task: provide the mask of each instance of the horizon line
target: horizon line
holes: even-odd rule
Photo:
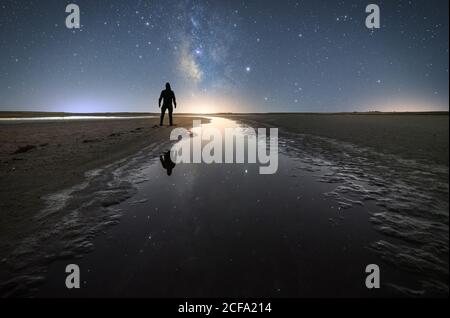
[[[428,114],[433,113],[448,114],[450,110],[427,110],[419,111],[415,110],[407,111],[409,110],[395,111],[396,110],[388,111],[368,110],[366,111],[335,111],[325,112],[317,111],[319,112],[307,111],[279,111],[257,112],[212,112],[208,113],[196,112],[178,112],[179,115],[219,115],[224,114],[229,115],[262,114]],[[49,114],[82,115],[94,115],[117,114],[131,114],[148,115],[161,114],[157,112],[123,111],[107,112],[75,112],[53,111],[25,110],[0,110],[0,114],[18,114],[22,113],[29,114]]]

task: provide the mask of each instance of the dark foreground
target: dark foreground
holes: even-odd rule
[[[409,152],[389,150],[394,141],[373,143],[396,127],[389,117],[373,126],[354,120],[353,135],[350,126],[330,117],[321,120],[326,125],[320,131],[318,122],[301,125],[303,119],[286,119],[260,115],[233,117],[253,127],[280,124],[280,159],[278,174],[262,176],[255,165],[231,165],[179,164],[169,177],[157,156],[170,148],[170,143],[156,143],[133,156],[93,172],[83,185],[50,197],[46,205],[33,219],[39,226],[35,234],[16,242],[16,250],[2,262],[8,270],[2,291],[5,296],[72,297],[325,297],[448,296],[448,164],[442,154],[448,153],[448,118],[433,117],[435,121],[430,124],[428,117],[416,117],[411,128],[402,120],[396,129],[401,149],[410,144]],[[82,275],[82,288],[78,291],[65,289],[66,264],[79,264]],[[369,264],[378,264],[382,274],[382,289],[369,291],[365,286],[365,267]],[[435,139],[436,153],[424,155],[420,140],[404,142],[409,132],[421,129],[426,138]],[[215,118],[211,124],[222,128],[236,125],[230,121]],[[328,135],[330,122],[334,123],[335,139]],[[361,143],[365,132],[367,142],[364,147]],[[440,145],[447,146],[447,152],[441,150]]]

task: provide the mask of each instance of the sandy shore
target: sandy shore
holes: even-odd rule
[[[149,156],[142,156],[131,162],[136,188],[129,200],[122,200],[112,207],[120,217],[120,222],[95,239],[89,236],[91,228],[105,222],[100,216],[105,214],[94,201],[90,209],[74,214],[70,222],[61,222],[49,229],[60,228],[65,235],[57,236],[63,251],[51,264],[43,263],[47,278],[37,292],[37,297],[343,297],[440,296],[448,294],[448,168],[442,165],[422,163],[403,152],[390,153],[387,148],[396,144],[392,140],[381,142],[383,133],[395,128],[392,121],[401,120],[396,132],[418,157],[422,150],[414,149],[414,134],[407,138],[409,132],[440,129],[436,124],[430,124],[427,117],[415,117],[416,129],[403,117],[354,117],[324,116],[286,115],[283,127],[271,115],[261,116],[248,115],[239,118],[257,128],[271,123],[280,128],[279,169],[275,175],[260,175],[254,165],[238,165],[178,164],[169,177],[158,160],[148,161]],[[67,263],[77,263],[85,272],[83,289],[75,293],[61,288]],[[376,292],[366,289],[364,282],[364,270],[367,264],[378,264],[382,271],[382,289]],[[222,129],[237,123],[214,117],[210,125]],[[363,145],[348,141],[358,132],[370,141]],[[49,243],[40,258],[53,257],[56,243]],[[80,196],[85,203],[85,191],[74,197],[73,208],[78,209]],[[326,137],[330,125],[334,126],[334,138]],[[301,126],[310,128],[307,134],[293,128]],[[374,152],[373,141],[379,141],[379,147]],[[96,218],[89,222],[83,221],[96,213]],[[91,187],[101,195],[105,190]],[[130,180],[125,172],[121,180]],[[50,242],[44,236],[41,242]],[[19,256],[19,262],[28,257]]]
[[[230,118],[249,122],[266,124],[290,132],[320,136],[354,144],[361,147],[369,147],[381,153],[398,155],[407,160],[416,160],[428,163],[444,165],[448,166],[449,158],[449,120],[448,113],[429,114],[409,114],[405,113],[393,114],[381,114],[260,114],[238,115],[225,115]]]
[[[27,221],[43,208],[44,203],[42,199],[45,195],[68,188],[82,182],[86,172],[103,166],[133,154],[151,144],[168,140],[171,128],[157,126],[159,118],[145,119],[88,120],[0,123],[0,185],[1,193],[0,208],[2,221],[0,225],[0,242],[6,242],[5,238],[14,241],[27,234]],[[188,127],[192,126],[193,117],[177,117],[176,122],[177,126]],[[5,245],[0,243],[0,251],[3,256],[5,251]]]
[[[331,172],[321,174],[320,181],[330,184],[337,184],[335,190],[325,194],[344,204],[370,206],[370,201],[376,205],[368,212],[373,228],[382,236],[370,244],[370,249],[397,270],[413,273],[407,284],[392,283],[392,288],[408,295],[448,295],[448,221],[449,217],[448,196],[449,120],[448,113],[430,114],[403,114],[270,114],[226,115],[228,117],[256,127],[279,127],[280,148],[291,157],[300,159],[310,156],[313,169],[326,166],[331,168]],[[368,236],[365,232],[358,240]]]
[[[432,296],[448,295],[448,115],[367,115],[267,114],[263,115],[219,115],[234,119],[213,118],[208,125],[222,129],[236,126],[239,120],[254,128],[269,126],[279,127],[279,171],[273,175],[260,175],[255,165],[178,164],[169,176],[157,156],[167,149],[170,129],[154,127],[158,119],[104,120],[1,124],[1,220],[0,236],[2,252],[0,260],[0,296],[74,297],[125,296],[145,297],[228,296],[324,297]],[[62,286],[67,263],[79,264],[83,270],[84,288],[75,294]],[[365,287],[362,275],[367,264],[380,264],[383,274],[383,289],[375,294]],[[43,195],[55,193],[53,204],[43,206]],[[186,127],[192,124],[192,117],[178,118],[178,125]],[[85,172],[98,168],[103,170],[85,180]],[[58,192],[73,186],[75,190],[67,194]]]

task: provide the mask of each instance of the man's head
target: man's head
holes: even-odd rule
[[[170,83],[166,83],[166,90],[171,90],[171,86]]]

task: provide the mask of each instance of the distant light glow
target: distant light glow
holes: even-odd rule
[[[179,111],[180,112],[187,113],[206,114],[219,113],[234,112],[238,110],[238,103],[234,101],[230,98],[224,97],[212,97],[205,95],[200,95],[195,94],[190,96],[189,101],[179,106],[175,112]]]
[[[402,105],[387,102],[372,104],[380,98],[395,98],[412,92],[416,97],[435,101],[423,104],[413,99],[414,110],[436,108],[448,111],[448,1],[438,1],[432,7],[425,1],[415,1],[413,5],[406,5],[401,1],[383,1],[383,12],[399,12],[403,14],[384,14],[381,32],[372,32],[364,27],[365,14],[360,1],[318,1],[311,0],[297,1],[162,1],[138,1],[126,7],[123,0],[109,0],[107,10],[100,10],[96,1],[82,1],[82,29],[70,32],[63,26],[65,14],[53,1],[3,1],[0,12],[2,47],[0,51],[0,110],[19,111],[111,112],[158,112],[157,101],[166,82],[170,82],[180,105],[178,111],[216,112],[221,111],[258,112],[331,112],[363,110],[405,109]],[[208,96],[209,100],[200,99],[194,104],[189,97],[192,92]],[[234,99],[234,103],[222,101],[223,95]]]
[[[110,112],[111,106],[108,102],[94,99],[87,98],[68,102],[64,105],[61,105],[61,107],[65,112],[74,113],[93,113]]]
[[[437,102],[429,100],[425,100],[418,98],[397,98],[389,100],[378,101],[369,106],[366,110],[369,111],[392,112],[417,112],[436,111],[440,111],[445,108]]]

